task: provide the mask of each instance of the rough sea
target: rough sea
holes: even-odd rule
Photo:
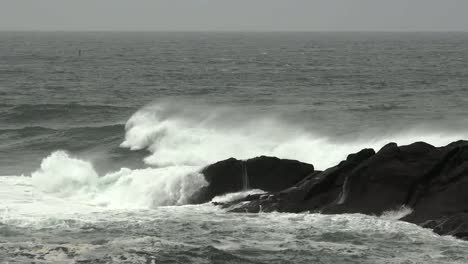
[[[242,159],[265,155],[302,160],[322,170],[335,165],[349,154],[366,147],[378,148],[391,141],[401,144],[423,141],[440,146],[459,139],[468,139],[468,33],[212,33],[22,32],[0,32],[0,185],[0,263],[373,263],[468,263],[468,243],[451,237],[436,235],[430,230],[396,220],[410,212],[412,208],[401,208],[378,217],[355,214],[340,215],[267,213],[253,214],[228,213],[210,204],[186,205],[187,198],[206,183],[198,172],[203,166],[230,157]],[[231,199],[239,194],[214,198],[220,200]]]

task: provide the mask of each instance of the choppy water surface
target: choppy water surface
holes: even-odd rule
[[[38,192],[32,187],[29,178],[13,177],[3,177],[1,181],[0,200],[9,199],[10,205],[1,204],[2,220],[0,226],[0,258],[11,263],[144,263],[226,263],[467,263],[468,243],[448,237],[441,237],[417,226],[392,219],[392,213],[386,218],[359,215],[283,214],[278,213],[264,214],[237,214],[227,213],[211,205],[187,206],[165,206],[146,210],[130,209],[122,210],[97,207],[82,201],[64,200]]]
[[[59,148],[96,160],[95,165],[102,171],[120,169],[115,163],[135,167],[146,153],[133,153],[119,147],[125,132],[124,126],[132,114],[147,104],[155,104],[159,111],[143,120],[149,127],[156,122],[160,127],[157,137],[163,142],[180,142],[180,147],[191,144],[186,153],[199,158],[210,155],[206,142],[221,141],[243,146],[226,148],[227,155],[270,153],[320,162],[301,154],[304,150],[293,145],[303,139],[352,145],[361,138],[364,142],[359,147],[375,140],[407,141],[432,136],[444,139],[452,134],[455,139],[466,135],[468,103],[468,34],[464,33],[104,33],[29,33],[1,32],[0,37],[0,166],[4,175],[29,174],[40,166],[40,160]],[[316,144],[313,148],[328,153],[334,149],[334,145]],[[190,143],[182,131],[194,132]],[[253,135],[252,140],[239,140]]]
[[[359,215],[281,214],[231,214],[208,204],[197,206],[184,205],[187,197],[206,183],[198,171],[207,164],[230,157],[249,158],[259,155],[269,155],[309,162],[321,170],[334,165],[350,153],[366,147],[379,148],[391,140],[403,144],[421,140],[440,146],[455,140],[468,138],[468,34],[463,33],[30,33],[0,32],[0,175],[15,175],[0,177],[0,263],[337,263],[468,263],[468,243],[448,237],[441,237],[411,224],[395,221],[406,211],[392,212],[381,218]]]

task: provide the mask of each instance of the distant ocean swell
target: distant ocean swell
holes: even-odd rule
[[[68,104],[0,104],[0,122],[1,122],[9,127],[29,126],[42,125],[46,124],[53,127],[62,127],[73,126],[73,124],[80,123],[96,124],[104,122],[109,119],[110,116],[115,117],[123,117],[131,113],[134,109],[129,107],[109,105],[90,105],[74,103],[70,103]],[[92,115],[92,119],[88,118]]]
[[[37,150],[47,150],[58,145],[63,149],[72,150],[88,149],[86,148],[96,147],[96,143],[98,140],[101,144],[113,142],[115,145],[121,139],[121,134],[124,130],[124,124],[115,124],[112,125],[76,127],[70,128],[54,128],[39,126],[27,126],[15,128],[10,128],[0,129],[0,137],[3,141],[2,146],[5,148],[22,148],[26,150],[29,148],[33,148]]]

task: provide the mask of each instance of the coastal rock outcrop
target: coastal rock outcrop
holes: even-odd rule
[[[232,158],[215,163],[204,168],[201,172],[209,184],[196,192],[191,199],[191,203],[201,203],[208,202],[215,197],[219,195],[250,189],[259,189],[270,192],[276,192],[290,187],[296,184],[307,176],[314,172],[314,167],[313,165],[293,160],[281,159],[274,157],[263,156],[243,161]]]
[[[423,227],[433,229],[434,232],[441,235],[450,235],[461,239],[468,240],[468,214],[466,213],[457,214],[448,216],[433,220],[429,220],[419,225]]]
[[[314,171],[313,167],[293,161],[282,162],[278,159],[262,157],[247,161],[248,172],[252,171],[251,188],[263,189],[266,193],[247,196],[242,199],[221,205],[229,210],[236,212],[268,212],[272,211],[287,212],[320,212],[328,214],[349,213],[359,213],[373,215],[379,215],[390,210],[395,210],[403,206],[411,208],[412,212],[401,220],[434,229],[436,233],[452,235],[462,238],[468,239],[468,141],[457,141],[443,147],[435,147],[422,141],[403,146],[392,143],[387,144],[377,152],[371,149],[364,149],[348,156],[346,160],[324,171]],[[206,188],[212,188],[208,197],[242,189],[239,178],[240,162],[233,159],[209,166],[203,171],[210,185]],[[275,163],[277,167],[265,165]]]

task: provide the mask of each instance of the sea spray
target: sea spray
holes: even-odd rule
[[[145,159],[145,163],[156,166],[191,165],[203,166],[232,157],[239,159],[247,159],[261,155],[274,156],[281,158],[293,159],[313,164],[316,168],[322,170],[337,164],[349,154],[370,147],[377,150],[389,142],[395,142],[400,145],[412,143],[416,141],[424,141],[437,146],[445,145],[451,142],[468,136],[462,133],[445,133],[434,130],[430,132],[422,128],[412,127],[390,134],[374,135],[363,133],[347,140],[339,140],[316,132],[311,126],[299,123],[290,123],[277,116],[261,114],[244,109],[205,105],[187,104],[183,102],[166,101],[153,104],[140,109],[127,121],[125,139],[120,146],[133,150],[146,149],[152,153]]]
[[[407,206],[403,205],[401,207],[394,210],[384,211],[380,217],[381,218],[385,219],[398,220],[412,213],[413,211],[413,209]]]
[[[70,157],[65,151],[56,151],[42,161],[40,169],[32,173],[32,180],[34,185],[39,189],[45,192],[58,194],[62,196],[66,196],[71,195],[78,190],[88,192],[93,192],[87,188],[95,186],[98,180],[98,176],[91,163],[76,158]]]
[[[258,189],[249,189],[251,190],[246,190],[238,192],[230,193],[217,196],[212,199],[212,202],[222,203],[226,203],[241,199],[246,197],[250,195],[259,194],[265,193],[265,191]]]
[[[203,176],[199,173],[200,167],[194,166],[176,166],[160,168],[133,169],[123,168],[116,172],[109,173],[99,177],[93,168],[92,164],[86,161],[71,157],[66,152],[58,151],[53,153],[42,161],[41,168],[32,174],[32,181],[35,187],[43,192],[55,194],[62,197],[67,197],[81,200],[91,204],[113,208],[150,208],[165,205],[178,205],[185,204],[192,194],[207,184]]]
[[[97,205],[121,208],[149,208],[161,205],[185,204],[189,196],[206,184],[204,177],[198,172],[206,165],[231,157],[246,159],[262,155],[276,156],[282,158],[295,159],[313,164],[319,170],[336,165],[349,154],[370,146],[377,150],[391,140],[401,144],[412,143],[414,139],[421,140],[437,145],[442,145],[459,138],[463,138],[463,135],[437,133],[422,133],[408,131],[384,137],[370,137],[365,140],[357,138],[353,141],[339,142],[296,125],[288,124],[276,117],[264,115],[251,115],[243,110],[225,107],[219,108],[212,106],[188,106],[184,109],[177,103],[159,103],[145,107],[135,113],[127,122],[125,139],[120,146],[133,150],[146,149],[150,151],[150,155],[144,159],[149,166],[145,169],[135,169],[125,168],[99,176],[90,162],[73,157],[62,151],[55,152],[43,160],[41,168],[31,174],[34,184],[40,190],[60,196],[78,198]],[[249,188],[248,170],[242,168],[244,190]]]

